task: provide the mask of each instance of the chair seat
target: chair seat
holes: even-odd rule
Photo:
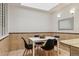
[[[45,50],[51,50],[55,48],[53,47],[46,47],[42,46],[41,48]]]
[[[27,49],[32,49],[33,47],[33,45],[32,44],[28,44],[28,45],[24,47]]]
[[[44,46],[40,47],[45,50],[50,50],[54,49],[54,40],[52,39],[48,39]]]
[[[41,45],[45,42],[35,42],[35,44],[40,45]]]

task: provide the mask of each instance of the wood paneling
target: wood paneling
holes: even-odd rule
[[[10,35],[10,48],[11,52],[13,50],[23,49],[24,48],[24,44],[22,39],[20,38],[23,37],[24,37],[29,44],[29,39],[27,38],[34,36],[36,34],[48,36],[52,36],[59,35],[60,36],[60,40],[67,40],[77,38],[79,38],[79,33],[71,33],[57,32],[12,32],[14,33],[9,33]],[[69,50],[68,46],[63,46],[61,47],[62,44],[60,44],[60,48],[62,49],[66,47],[68,48],[64,50],[70,51]]]
[[[60,40],[63,40],[68,39],[69,40],[70,39],[79,38],[79,33],[71,33],[59,32],[53,32],[54,35],[59,35],[60,36]]]
[[[6,37],[1,40],[0,41],[0,55],[7,55],[9,51],[21,49],[24,49],[24,43],[22,39],[20,38],[23,37],[26,39],[27,43],[29,43],[30,42],[28,38],[31,37],[32,37],[36,34],[48,36],[52,36],[59,35],[60,36],[60,40],[67,40],[75,38],[79,38],[79,33],[75,34],[77,33],[67,33],[53,32],[16,32],[12,33],[9,33],[9,36]],[[70,47],[61,43],[60,44],[60,48],[68,52],[70,51],[69,48]]]
[[[60,46],[60,52],[62,55],[63,57],[63,55],[68,56],[70,56],[70,46],[62,43],[61,42],[59,48]],[[66,52],[63,54],[61,53]]]
[[[71,56],[79,56],[79,48],[73,47],[71,47]]]
[[[6,37],[0,40],[0,56],[4,56],[8,55],[9,49],[9,36]]]
[[[53,34],[49,32],[25,32],[27,33],[23,32],[25,33],[10,33],[10,50],[16,50],[24,48],[24,43],[22,39],[20,38],[23,37],[26,39],[27,43],[29,43],[30,42],[29,37],[32,37],[36,34],[48,36],[52,36]]]

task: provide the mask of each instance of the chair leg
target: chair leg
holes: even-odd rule
[[[24,57],[26,50],[26,49],[25,50],[23,54]]]
[[[53,53],[54,55],[54,50],[49,50],[51,51],[46,51],[45,50],[46,56],[52,56]]]
[[[39,46],[40,45],[36,45],[36,53],[35,53],[37,57],[39,54],[39,49],[40,51]]]
[[[30,48],[30,57],[32,54],[32,50]]]
[[[51,55],[52,57],[53,50],[51,50]]]
[[[52,56],[52,52],[53,54],[54,52],[52,49],[50,52],[50,56]]]
[[[48,51],[45,51],[46,56],[48,56]]]
[[[51,56],[51,51],[48,51],[48,56]]]
[[[27,56],[30,56],[31,55],[33,51],[30,49],[29,50],[27,49],[25,53],[26,53]]]
[[[32,48],[31,50],[31,56],[33,53]]]
[[[61,50],[59,50],[59,54],[61,54]]]
[[[25,53],[26,56],[29,56],[29,52],[31,52],[27,49]]]
[[[33,49],[31,50],[32,52],[32,57],[33,55]]]
[[[26,53],[27,57],[28,56],[29,50],[27,49],[25,53]]]
[[[49,51],[48,55],[51,56],[51,51]]]
[[[47,54],[47,52],[41,48],[40,49],[41,55],[46,56]]]
[[[30,48],[29,53],[30,56],[32,52]]]
[[[52,49],[53,56],[56,55],[55,51],[53,50]]]
[[[38,46],[37,48],[37,56],[38,54]]]
[[[40,47],[39,46],[39,51],[42,53],[40,54],[41,56],[44,55],[45,51],[42,51],[44,50]]]

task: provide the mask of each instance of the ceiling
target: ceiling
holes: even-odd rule
[[[37,9],[45,11],[48,11],[57,6],[59,3],[21,3],[22,6],[24,6]]]

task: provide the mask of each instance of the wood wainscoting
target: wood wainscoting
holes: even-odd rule
[[[10,51],[21,49],[24,49],[24,43],[22,39],[20,38],[23,37],[24,37],[28,43],[30,42],[28,38],[31,37],[32,37],[36,34],[48,36],[52,36],[59,35],[60,36],[60,40],[67,40],[77,38],[79,38],[79,33],[71,33],[57,32],[11,32],[10,34],[9,32],[10,45]],[[64,48],[63,52],[65,49],[65,51],[69,51],[69,50],[68,46],[66,50],[65,47],[67,46],[63,46],[61,43],[60,45],[60,49],[63,49]]]
[[[22,39],[20,38],[23,37],[24,37],[28,43],[31,43],[28,38],[31,37],[32,37],[36,34],[48,36],[52,36],[59,35],[60,36],[60,40],[68,40],[76,38],[79,38],[79,33],[70,33],[56,32],[11,32],[13,33],[9,33],[9,35],[5,37],[0,40],[0,55],[4,56],[5,54],[5,56],[8,55],[9,52],[14,51],[21,49],[24,49],[24,43]],[[63,54],[62,51],[65,51],[69,52],[70,50],[69,51],[69,46],[65,45],[64,46],[61,42],[60,45],[61,52],[62,54],[63,55],[67,53],[63,52],[65,53]],[[69,53],[68,54],[69,56]]]
[[[66,40],[69,39],[67,40],[72,39],[79,38],[79,33],[72,33],[60,32],[53,32],[54,35],[59,35],[60,36],[60,40]]]
[[[9,36],[7,36],[1,39],[0,40],[0,56],[7,56],[9,52]]]
[[[60,40],[68,40],[72,39],[79,38],[79,33],[56,33],[60,36]],[[63,56],[70,56],[70,46],[62,43],[60,42],[59,46],[60,45],[59,47],[60,49],[60,55]]]
[[[10,42],[10,48],[11,52],[13,50],[23,49],[24,47],[24,43],[22,39],[20,38],[23,37],[26,39],[27,43],[32,43],[29,39],[29,37],[32,37],[36,34],[47,36],[53,36],[52,32],[16,32],[14,33],[9,33],[10,35],[9,34]]]

